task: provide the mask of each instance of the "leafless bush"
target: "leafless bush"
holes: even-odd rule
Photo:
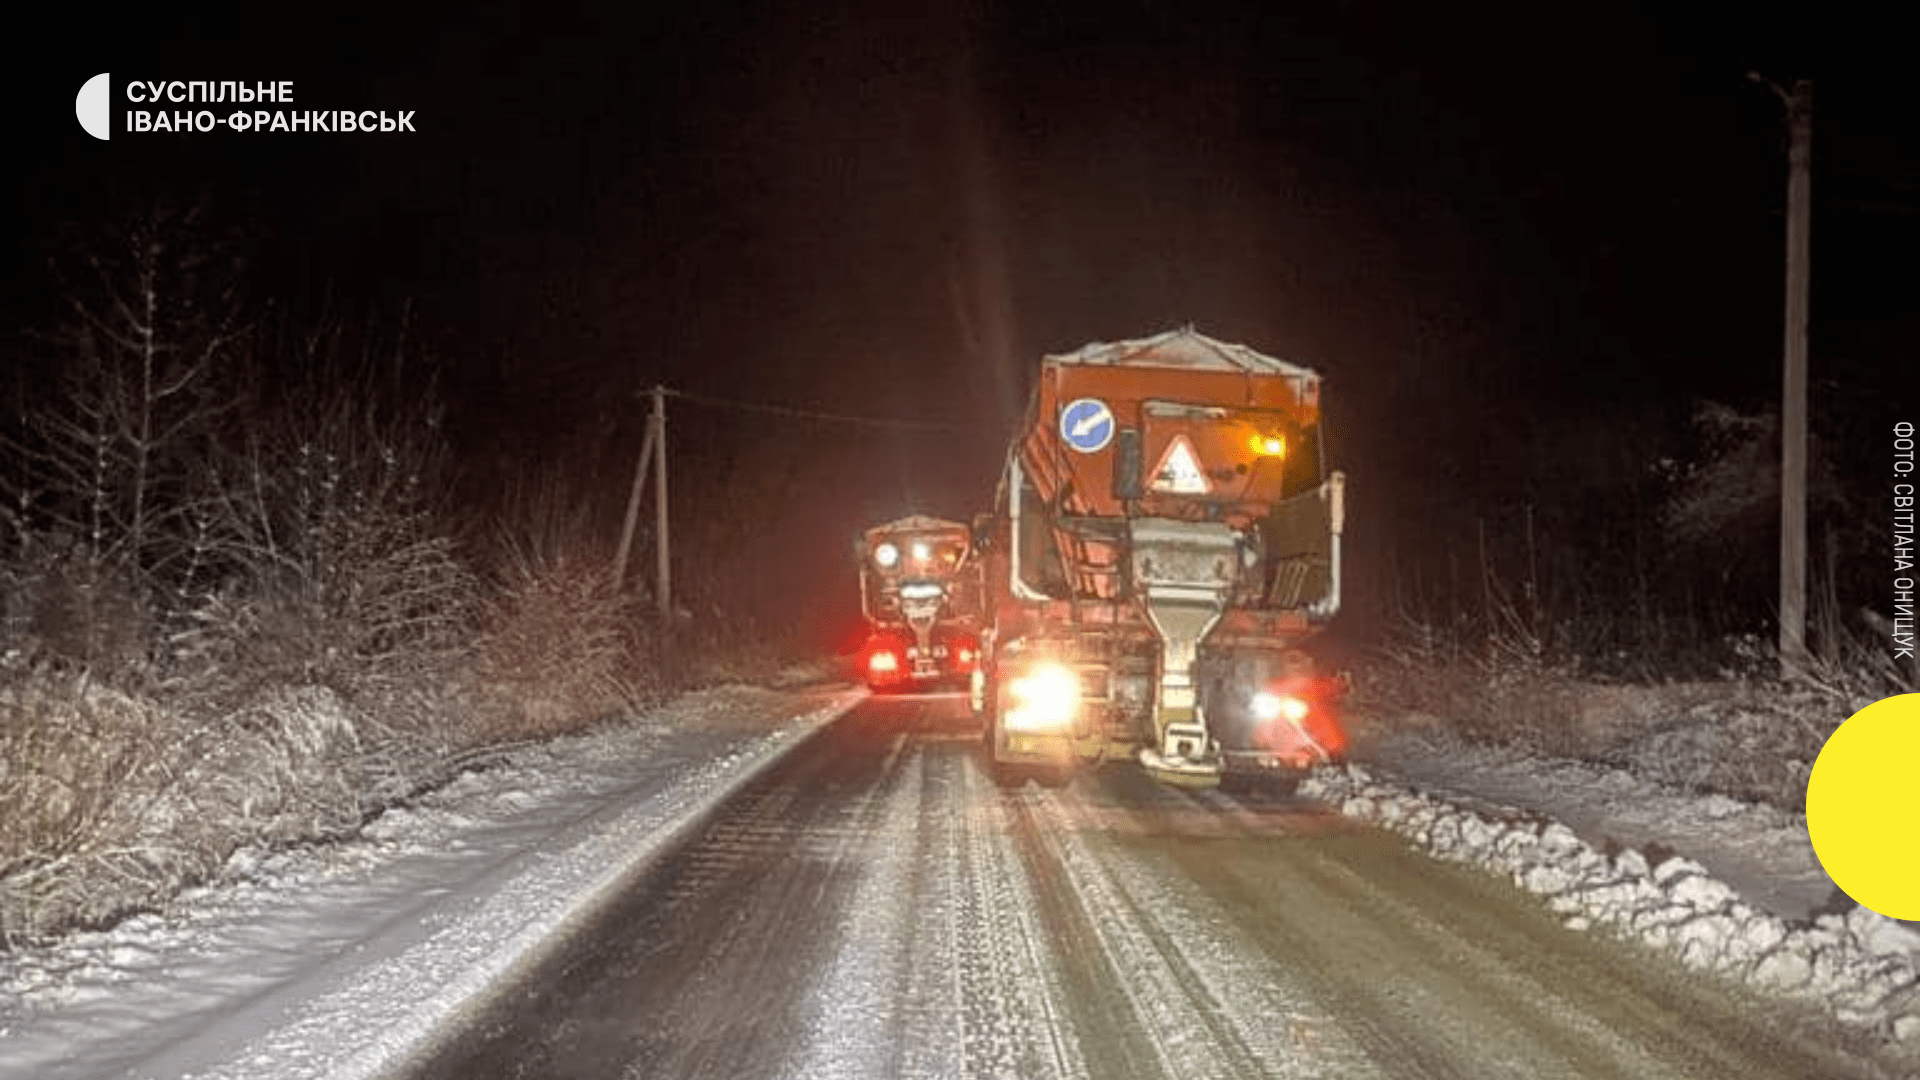
[[[1582,683],[1577,664],[1567,657],[1549,657],[1532,646],[1535,639],[1524,635],[1507,640],[1493,636],[1471,643],[1409,618],[1400,619],[1377,648],[1355,687],[1361,704],[1370,712],[1420,717],[1422,723],[1436,723],[1470,739],[1557,754],[1577,753],[1582,747],[1586,725],[1582,707]]]
[[[231,302],[230,279],[204,259],[191,219],[147,218],[81,257],[72,319],[45,342],[52,371],[6,424],[0,580],[7,587],[0,651],[0,932],[44,934],[160,904],[183,884],[213,874],[238,844],[326,837],[356,826],[370,811],[447,777],[476,739],[460,693],[470,688],[483,591],[444,527],[445,448],[424,387],[402,386],[404,349],[347,348],[336,323],[300,339],[278,370],[304,372],[306,379],[265,379]]]
[[[610,564],[565,559],[539,560],[531,557],[514,565],[493,609],[486,634],[480,677],[487,694],[507,710],[494,723],[500,733],[517,738],[548,736],[632,709],[647,691],[635,653],[635,630],[647,621],[639,599],[616,585]]]
[[[108,570],[90,557],[80,542],[58,532],[38,536],[5,565],[8,617],[1,650],[21,662],[47,661],[77,670],[135,675],[146,672],[151,646],[152,619],[137,586],[123,568]]]
[[[1777,508],[1778,482],[1777,416],[1770,414],[1747,415],[1721,403],[1705,402],[1698,407],[1693,418],[1699,446],[1692,460],[1668,466],[1674,491],[1665,508],[1665,522],[1682,542],[1698,543],[1720,535],[1730,524]]]
[[[134,911],[160,909],[179,888],[212,876],[240,844],[309,840],[339,835],[359,824],[369,810],[362,795],[372,772],[361,719],[340,698],[320,688],[277,689],[243,708],[210,720],[189,718],[159,701],[103,686],[81,676],[41,673],[13,679],[0,694],[7,721],[0,732],[0,929],[6,940],[41,937],[78,926],[101,925]]]
[[[1871,610],[1843,620],[1832,570],[1815,567],[1813,656],[1806,667],[1784,678],[1769,635],[1742,633],[1675,645],[1670,627],[1633,610],[1599,610],[1587,619],[1604,624],[1576,632],[1543,612],[1538,619],[1516,598],[1532,595],[1530,584],[1508,585],[1490,565],[1484,566],[1477,605],[1452,604],[1448,618],[1433,618],[1406,601],[1393,606],[1383,634],[1357,681],[1358,705],[1384,723],[1415,723],[1473,741],[1521,747],[1531,752],[1619,765],[1681,788],[1800,809],[1811,764],[1837,724],[1868,703],[1913,689],[1915,671],[1895,659],[1885,627],[1876,627]],[[1583,651],[1582,642],[1623,642],[1642,658],[1638,679],[1620,679],[1621,663]]]
[[[1746,413],[1720,403],[1703,402],[1694,410],[1691,448],[1683,457],[1661,461],[1657,470],[1664,485],[1657,518],[1664,531],[1661,569],[1666,591],[1687,593],[1692,612],[1667,611],[1692,616],[1713,635],[1738,634],[1773,619],[1777,588],[1781,453],[1778,418],[1772,410]],[[1841,597],[1856,596],[1870,582],[1858,571],[1888,547],[1883,518],[1868,511],[1857,482],[1851,488],[1843,475],[1838,446],[1815,431],[1809,438],[1806,510],[1824,557],[1812,559],[1811,574],[1824,576],[1825,599],[1837,613]],[[1815,626],[1815,637],[1828,626]]]
[[[220,420],[235,405],[236,373],[249,361],[250,332],[237,313],[231,269],[201,237],[198,211],[152,214],[94,240],[63,267],[68,316],[43,342],[58,372],[55,395],[23,409],[4,446],[14,467],[0,474],[17,538],[12,571],[34,595],[32,627],[10,619],[11,648],[26,648],[102,672],[140,668],[148,658],[122,652],[130,640],[149,641],[155,618],[192,547],[184,514],[189,486]]]
[[[428,381],[401,341],[345,334],[337,320],[299,337],[283,327],[276,363],[262,363],[268,330],[247,331],[232,302],[231,277],[194,245],[194,218],[145,220],[83,259],[72,320],[50,343],[45,366],[69,377],[44,381],[0,427],[0,865],[0,940],[46,935],[165,905],[182,886],[215,875],[239,845],[327,838],[350,830],[383,807],[445,780],[490,746],[567,731],[620,712],[663,690],[752,668],[767,643],[752,620],[721,613],[718,590],[732,575],[686,578],[700,616],[661,620],[647,594],[611,574],[612,533],[561,475],[521,489],[477,536],[449,529],[450,461]]]
[[[375,365],[308,358],[320,376],[256,407],[256,422],[206,462],[189,511],[200,584],[190,589],[168,637],[168,659],[182,686],[206,687],[239,674],[258,685],[327,685],[349,694],[389,694],[405,687],[444,684],[469,660],[480,600],[480,582],[461,557],[444,524],[445,453],[431,409],[394,407],[394,390],[376,385]]]
[[[478,678],[487,737],[513,739],[539,737],[577,728],[633,708],[660,689],[657,643],[644,597],[614,578],[614,539],[592,501],[581,497],[559,470],[544,476],[522,475],[506,490],[476,542],[488,574],[490,600],[485,614]]]

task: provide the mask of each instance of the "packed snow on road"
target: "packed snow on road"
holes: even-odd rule
[[[185,895],[168,911],[135,916],[112,928],[0,953],[0,1077],[376,1077],[416,1052],[436,1029],[503,979],[525,969],[779,756],[856,705],[865,691],[835,688],[783,692],[734,687],[700,692],[625,725],[520,750],[373,821],[348,843],[235,855],[220,879]],[[1319,771],[1298,792],[1397,833],[1434,856],[1485,865],[1538,895],[1574,929],[1632,935],[1695,965],[1778,993],[1822,1001],[1843,1022],[1898,1052],[1920,1045],[1920,935],[1907,926],[1841,902],[1814,860],[1803,819],[1774,809],[1674,791],[1620,770],[1450,744],[1442,754],[1419,733],[1382,741],[1366,764]]]

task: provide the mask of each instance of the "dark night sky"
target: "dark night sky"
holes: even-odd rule
[[[1785,161],[1779,101],[1743,76],[1816,80],[1815,375],[1838,398],[1912,404],[1920,227],[1919,89],[1889,17],[1822,3],[1800,18],[1752,5],[1468,5],[1125,0],[931,9],[861,0],[805,5],[461,5],[187,15],[150,5],[13,70],[7,318],[15,327],[45,318],[44,245],[59,221],[97,214],[113,189],[205,188],[256,237],[257,289],[298,310],[328,293],[389,315],[411,300],[421,333],[452,363],[468,438],[524,457],[584,452],[612,477],[639,435],[629,393],[657,381],[697,392],[844,412],[955,421],[971,430],[948,437],[762,420],[681,405],[675,421],[692,459],[758,475],[755,497],[787,510],[809,499],[852,519],[916,509],[962,515],[981,503],[1037,354],[1186,324],[1326,371],[1339,459],[1380,502],[1458,490],[1504,500],[1543,480],[1523,462],[1529,433],[1601,415],[1672,419],[1696,396],[1762,404],[1777,386]],[[100,69],[126,77],[293,79],[299,108],[417,109],[417,135],[85,136],[71,118],[72,93]]]

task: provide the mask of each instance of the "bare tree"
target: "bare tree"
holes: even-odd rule
[[[66,622],[85,631],[75,658],[87,663],[103,660],[111,636],[138,641],[157,607],[167,604],[193,575],[196,552],[189,496],[221,415],[231,409],[250,334],[240,315],[235,266],[209,238],[201,210],[153,210],[81,243],[71,259],[56,266],[66,308],[58,327],[42,339],[50,361],[58,365],[56,391],[30,408],[11,450],[26,467],[4,478],[23,526],[51,539],[41,565],[61,585],[44,591],[48,605],[68,608]]]

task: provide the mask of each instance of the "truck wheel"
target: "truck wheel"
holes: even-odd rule
[[[1020,766],[998,760],[995,751],[995,719],[989,715],[982,726],[981,747],[983,765],[995,784],[1003,790],[1012,790],[1023,786],[1027,778],[1026,771]]]

